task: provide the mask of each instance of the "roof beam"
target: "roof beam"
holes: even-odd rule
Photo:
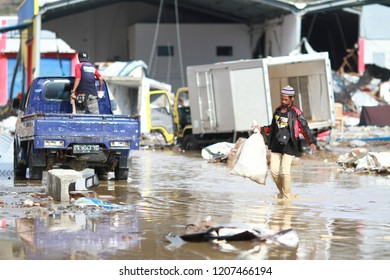
[[[379,4],[388,2],[388,0],[340,0],[336,1],[331,1],[323,2],[316,4],[315,2],[311,4],[308,4],[306,8],[302,10],[305,14],[312,13],[320,12],[324,12],[346,8],[349,8],[361,6],[372,4]]]
[[[286,3],[281,1],[275,0],[252,0],[250,1],[255,2],[270,6],[288,11],[288,12],[295,13],[299,12],[300,10],[295,7],[294,5]]]
[[[252,0],[250,1],[255,2],[270,6],[288,11],[292,13],[299,14],[303,14],[314,13],[322,11],[327,11],[336,10],[344,8],[348,8],[366,5],[373,4],[388,4],[390,0],[339,0],[335,1],[333,0],[323,1],[319,1],[319,3],[315,1],[306,1],[307,6],[301,10],[297,8],[294,3],[304,3],[302,2],[295,1],[287,2],[276,0]]]
[[[22,30],[27,28],[32,25],[32,21],[30,22],[20,23],[20,24],[9,26],[1,26],[0,29],[0,33],[3,33],[15,30]]]

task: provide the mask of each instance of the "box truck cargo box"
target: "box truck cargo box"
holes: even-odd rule
[[[200,139],[207,135],[215,135],[229,133],[233,135],[232,142],[236,141],[235,137],[240,133],[249,132],[253,120],[257,121],[261,126],[269,125],[272,120],[273,111],[280,103],[280,93],[282,88],[287,85],[294,87],[296,93],[294,104],[302,110],[311,128],[314,133],[329,129],[333,126],[335,121],[334,106],[334,100],[330,62],[327,53],[316,53],[291,56],[244,60],[194,66],[187,67],[188,86],[191,111],[192,133]]]

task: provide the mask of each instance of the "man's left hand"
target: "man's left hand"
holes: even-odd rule
[[[317,149],[316,145],[315,144],[311,144],[310,147],[313,152],[313,154],[316,153]]]

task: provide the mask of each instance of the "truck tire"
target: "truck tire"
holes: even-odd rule
[[[14,179],[18,180],[22,180],[26,179],[26,165],[23,165],[19,164],[18,160],[18,156],[17,156],[19,151],[17,146],[15,141],[14,144]],[[23,149],[22,147],[19,149]],[[23,154],[23,151],[22,152]]]
[[[195,150],[199,149],[198,141],[197,141],[196,137],[192,134],[188,134],[184,136],[182,141],[181,148],[184,150]]]
[[[129,169],[127,168],[115,168],[115,172],[114,170],[115,176],[115,180],[127,180],[128,178]]]
[[[30,149],[29,156],[29,179],[32,180],[41,180],[43,175],[43,172],[44,168],[39,166],[33,166],[32,162],[33,152],[32,154],[32,149]]]
[[[102,167],[99,167],[95,168],[95,173],[97,176],[99,180],[107,179],[107,175],[108,173],[106,169]]]

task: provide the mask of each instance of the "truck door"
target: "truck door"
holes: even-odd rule
[[[203,133],[215,129],[216,125],[215,104],[213,86],[212,81],[212,76],[210,72],[206,71],[204,72],[199,72],[195,75],[197,75],[197,85],[198,83],[197,90],[198,90],[197,94],[199,107],[200,117],[200,127]]]
[[[155,90],[157,91],[152,91],[147,94],[147,103],[148,129],[151,132],[158,132],[162,134],[165,138],[166,144],[170,145],[174,143],[174,131],[173,114],[171,105],[169,97],[167,92],[162,90]]]
[[[179,88],[176,93],[175,98],[173,113],[174,117],[174,122],[176,130],[176,133],[178,137],[183,137],[185,130],[192,129],[191,115],[190,104],[189,93],[189,89],[187,88]]]

